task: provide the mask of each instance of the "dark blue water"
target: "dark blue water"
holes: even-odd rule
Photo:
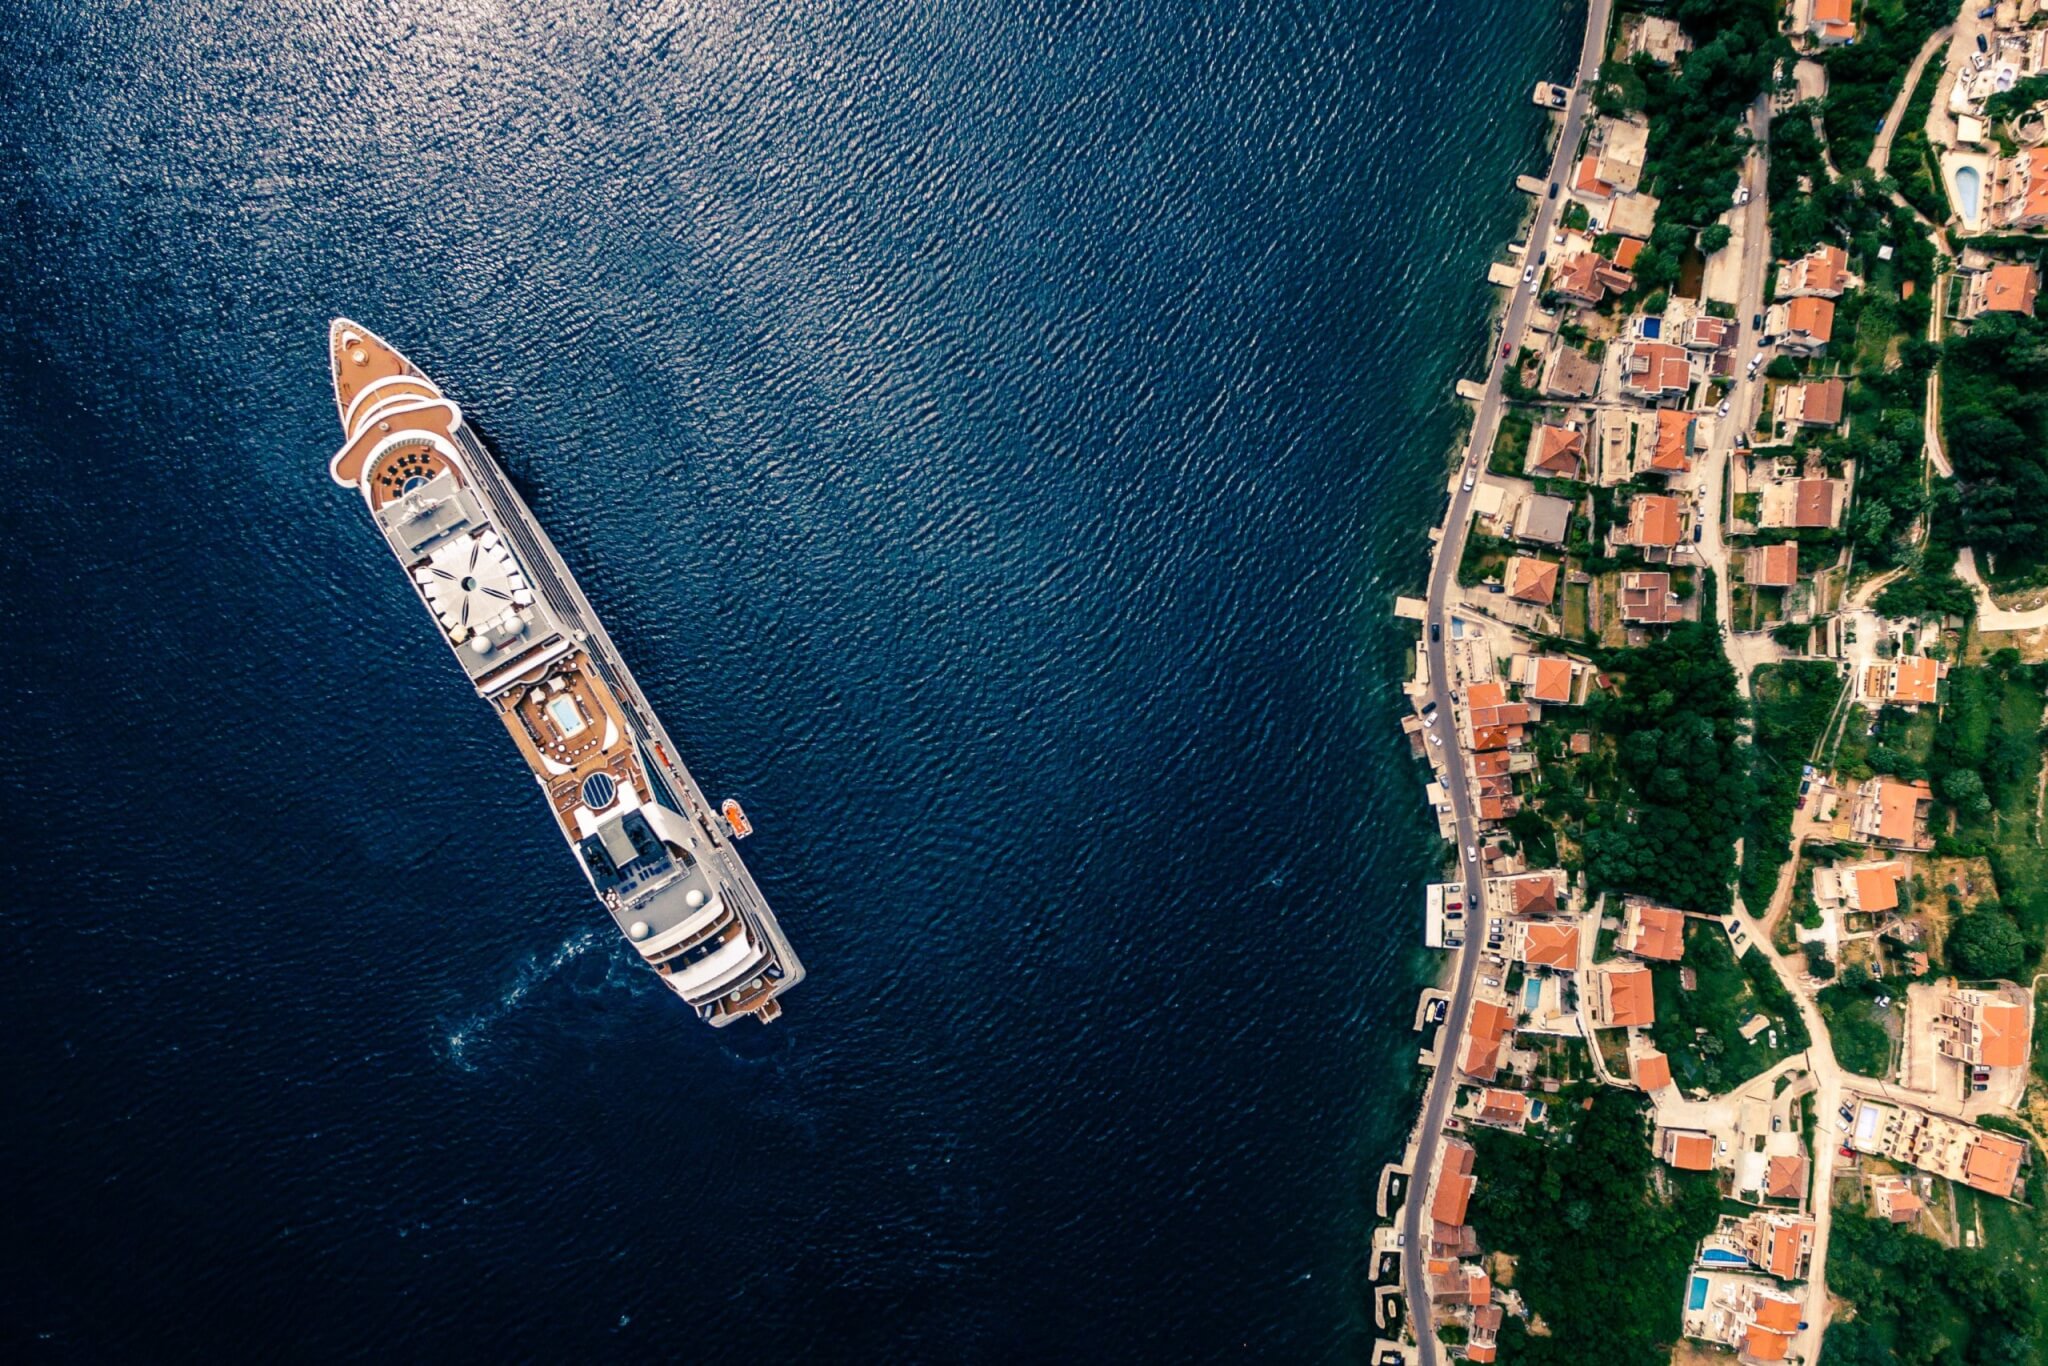
[[[1507,180],[1537,162],[1529,82],[1565,68],[1579,14],[1521,0],[1461,3],[565,5],[240,4],[10,5],[0,180],[0,460],[5,473],[0,732],[5,1337],[45,1358],[791,1356],[956,1360],[1360,1356],[1369,1335],[1361,1250],[1376,1173],[1409,1118],[1416,891],[1432,857],[1391,710],[1403,660],[1388,597],[1417,583],[1453,421],[1448,384],[1485,346],[1484,263],[1519,211]],[[710,1032],[657,988],[607,929],[524,772],[325,461],[339,436],[325,372],[325,321],[343,311],[382,331],[462,400],[532,498],[710,790],[743,795],[759,831],[747,856],[812,971],[779,1027]]]

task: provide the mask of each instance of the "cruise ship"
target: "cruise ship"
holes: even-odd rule
[[[472,685],[507,728],[589,883],[632,948],[701,1019],[720,1027],[747,1016],[768,1023],[781,1015],[780,997],[805,973],[732,842],[752,828],[734,801],[714,813],[558,552],[452,400],[395,349],[355,322],[339,318],[330,325],[330,348],[335,396],[345,438],[329,466],[334,482],[359,491],[375,524]]]

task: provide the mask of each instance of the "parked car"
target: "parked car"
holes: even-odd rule
[[[1782,1131],[1783,1120],[1783,1116],[1773,1116],[1772,1123],[1772,1129],[1773,1133]]]
[[[1742,186],[1737,189],[1734,199],[1734,204],[1739,207],[1748,203],[1751,198],[1751,190],[1746,186]]]
[[[1547,198],[1554,199],[1558,196],[1559,182],[1551,182],[1548,188]]]
[[[1438,748],[1442,748],[1442,741],[1440,736],[1432,732],[1428,737],[1430,743]]]
[[[1758,313],[1753,315],[1752,324],[1752,329],[1760,332],[1763,325],[1763,313]]]
[[[1481,978],[1482,983],[1488,987],[1499,988],[1502,980],[1494,976],[1488,975]]]
[[[1888,1008],[1893,999],[1888,995],[1879,995],[1875,1000],[1874,1004],[1880,1009]]]
[[[1716,410],[1718,416],[1726,418],[1729,414],[1731,409],[1730,401],[1724,400],[1718,406]]]
[[[1533,263],[1525,267],[1522,277],[1523,283],[1530,283],[1535,279],[1536,267]]]
[[[1696,523],[1693,528],[1691,540],[1695,543],[1701,542],[1703,530],[1703,525]]]
[[[1432,624],[1430,628],[1430,637],[1433,642],[1440,641],[1441,637],[1441,628],[1440,624]]]
[[[1975,40],[1979,55],[1988,52],[1988,40],[1987,36],[1983,34],[1978,34]],[[1980,63],[1978,69],[1982,69]]]
[[[1478,851],[1476,846],[1467,846],[1467,858],[1475,861],[1478,857]]]

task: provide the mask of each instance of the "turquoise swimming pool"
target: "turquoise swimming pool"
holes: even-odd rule
[[[1981,187],[1981,174],[1974,166],[1962,166],[1956,168],[1953,174],[1960,216],[1967,222],[1973,222],[1977,219]]]
[[[1694,1311],[1702,1310],[1705,1306],[1708,1292],[1709,1283],[1704,1277],[1696,1276],[1691,1279],[1688,1297],[1688,1309]]]
[[[1524,992],[1524,1012],[1533,1012],[1537,1007],[1540,998],[1541,988],[1541,979],[1532,976],[1525,981]]]

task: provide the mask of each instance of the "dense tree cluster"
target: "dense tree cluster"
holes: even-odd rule
[[[1963,488],[1959,504],[1959,534],[1965,542],[2000,555],[2002,568],[2039,565],[2048,557],[2042,512],[2048,507],[2048,320],[2003,313],[1984,315],[1945,343],[1943,359],[1943,416],[1945,444]]]
[[[1860,166],[1868,160],[1879,127],[1918,49],[1936,28],[1955,20],[1956,0],[1865,0],[1858,13],[1862,29],[1857,42],[1828,50],[1823,59],[1828,75],[1828,90],[1823,106],[1826,134],[1837,167]]]
[[[1949,1249],[1932,1239],[1878,1220],[1851,1215],[1834,1220],[1828,1270],[1829,1289],[1856,1302],[1854,1319],[1837,1318],[1825,1334],[1823,1359],[1855,1366],[1901,1363],[1908,1366],[2042,1366],[2048,1330],[2023,1268],[2007,1248]]]
[[[1787,853],[1804,764],[1830,720],[1844,683],[1833,661],[1790,661],[1759,669],[1754,681],[1754,742],[1749,754],[1756,796],[1746,825],[1741,891],[1746,908],[1760,914],[1768,904]]]
[[[1679,1293],[1697,1241],[1714,1225],[1720,1199],[1711,1174],[1669,1172],[1671,1197],[1661,1200],[1649,1187],[1652,1153],[1640,1095],[1599,1087],[1584,1111],[1574,1102],[1553,1109],[1570,1128],[1569,1142],[1543,1142],[1490,1130],[1473,1132],[1478,1168],[1484,1175],[1472,1202],[1472,1220],[1483,1244],[1519,1257],[1515,1286],[1550,1329],[1548,1336],[1532,1337],[1511,1317],[1502,1336],[1501,1357],[1523,1366],[1645,1366],[1666,1361],[1680,1330]]]
[[[1625,674],[1618,696],[1603,695],[1592,705],[1598,725],[1620,738],[1617,765],[1626,785],[1622,805],[1597,808],[1589,818],[1585,844],[1589,879],[1596,888],[1636,891],[1681,908],[1705,912],[1727,911],[1734,872],[1734,843],[1747,817],[1752,791],[1747,764],[1736,746],[1743,708],[1714,622],[1679,623],[1647,647],[1610,656],[1603,665]],[[1701,594],[1711,602],[1710,581]]]
[[[1698,229],[1710,223],[1730,205],[1742,161],[1751,141],[1740,125],[1747,107],[1765,90],[1778,60],[1790,52],[1776,28],[1773,0],[1680,0],[1670,9],[1696,44],[1676,70],[1646,65],[1638,70],[1646,89],[1645,107],[1652,121],[1646,176],[1661,204],[1659,220]]]

